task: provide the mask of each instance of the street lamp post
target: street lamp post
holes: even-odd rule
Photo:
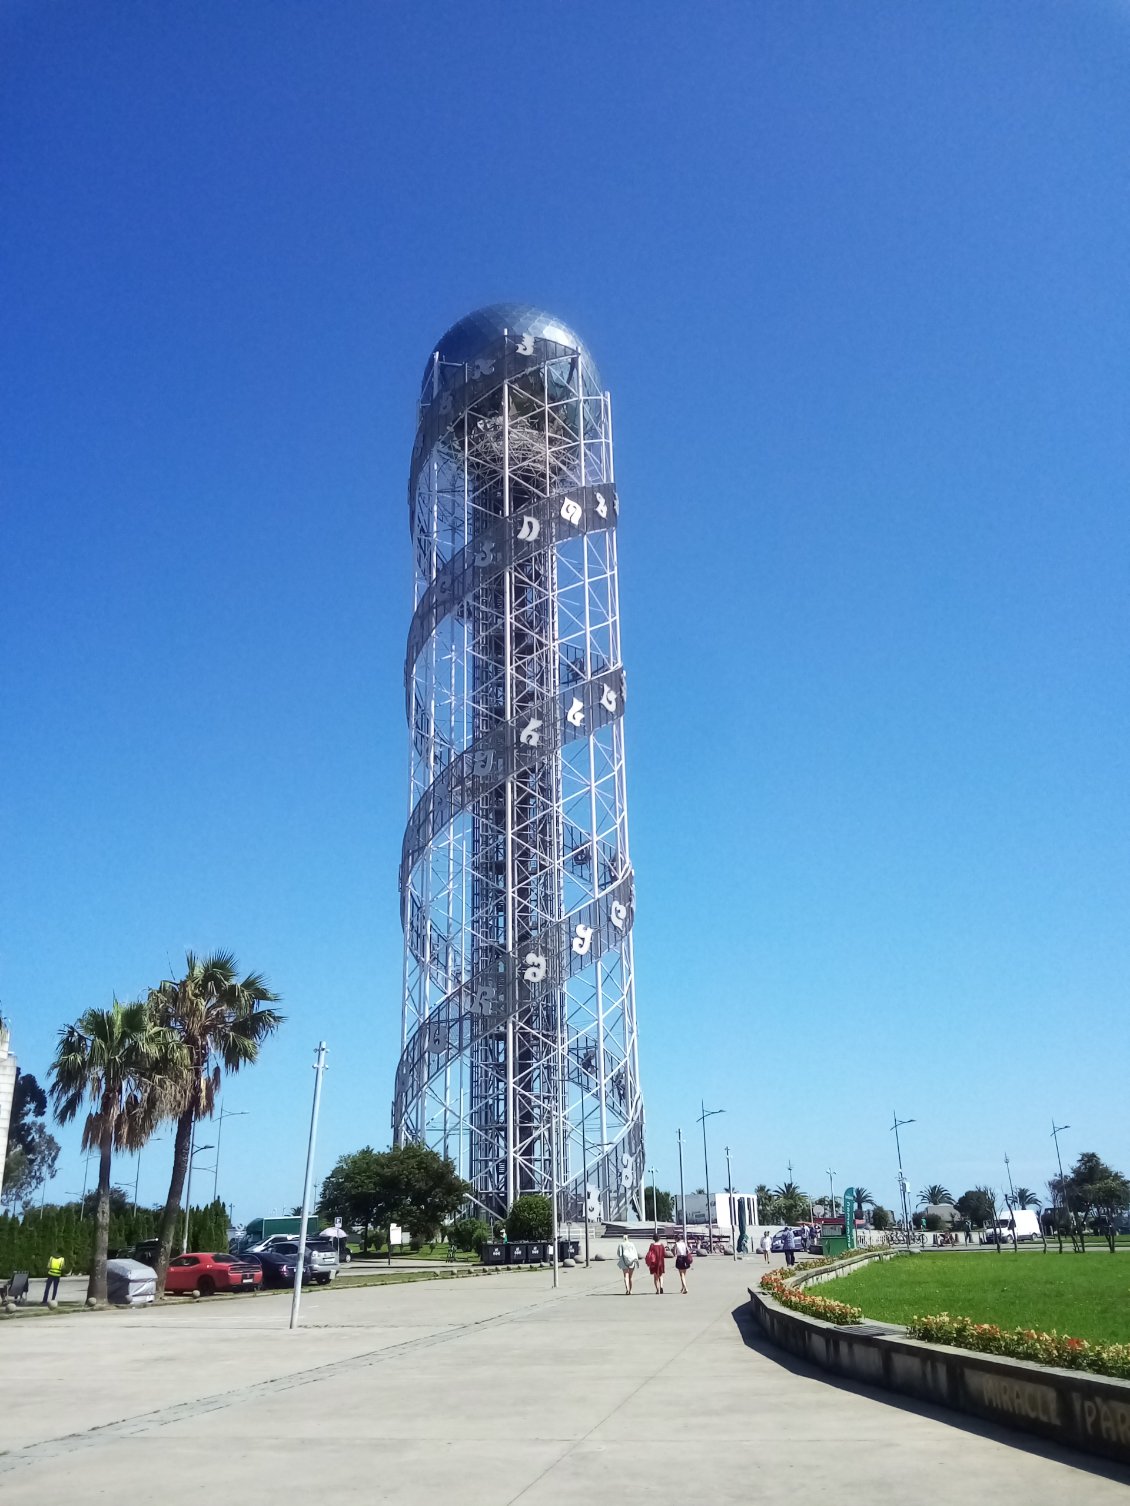
[[[727,1183],[730,1208],[732,1257],[735,1262],[738,1260],[737,1245],[736,1208],[733,1191],[730,1149],[727,1144],[725,1150],[727,1169]]]
[[[305,1261],[309,1212],[311,1202],[315,1151],[323,1079],[326,1068],[327,1045],[321,1040],[315,1052],[313,1068],[315,1079],[300,1218],[300,1223],[289,1326],[292,1331],[298,1326],[302,1287],[305,1274]],[[391,1257],[391,1229],[389,1251]]]
[[[133,1210],[135,1214],[137,1210],[141,1154],[141,1148],[139,1148],[137,1154],[137,1161],[135,1175],[135,1184],[133,1204]],[[165,1136],[153,1137],[145,1143],[148,1144],[160,1143],[168,1137]]]
[[[681,1213],[682,1235],[685,1244],[687,1233],[683,1163],[683,1145],[681,1127],[677,1131],[679,1170],[679,1182]]]
[[[1056,1126],[1053,1116],[1052,1125],[1052,1134],[1055,1144],[1059,1174],[1059,1195],[1062,1200],[1064,1219],[1068,1213],[1065,1182],[1058,1138],[1058,1134],[1071,1128],[1070,1125]],[[1057,1218],[1056,1222],[1059,1247],[1059,1252],[1063,1254],[1063,1237],[1062,1228],[1063,1220]]]
[[[707,1254],[712,1253],[713,1222],[712,1217],[710,1185],[707,1148],[706,1119],[725,1112],[724,1109],[705,1110],[704,1100],[700,1100],[701,1112],[699,1119],[702,1125],[703,1139],[706,1204],[708,1227]]]
[[[213,1203],[218,1199],[218,1175],[222,1136],[222,1127],[225,1117],[237,1117],[246,1116],[249,1111],[228,1111],[221,1106],[218,1122],[216,1149],[216,1160],[214,1168],[214,1178]]]
[[[190,1142],[191,1146],[186,1179],[185,1205],[184,1242],[184,1252],[187,1253],[189,1249],[189,1239],[191,1204],[191,1184],[194,1155],[216,1147],[212,1144],[197,1146]],[[191,1134],[194,1143],[195,1122],[193,1122]]]
[[[827,1169],[826,1173],[829,1178],[831,1205],[831,1216],[834,1221],[837,1212],[836,1205],[836,1199],[834,1189],[834,1181],[835,1171],[831,1169]]]
[[[1011,1174],[1010,1159],[1005,1151],[1004,1159],[1011,1197],[1011,1201],[1006,1200],[1008,1204],[1012,1230],[1014,1253],[1018,1254],[1018,1233],[1015,1210],[1016,1200],[1015,1188]]]
[[[916,1122],[913,1118],[902,1120],[898,1119],[897,1113],[893,1113],[893,1119],[892,1128],[895,1134],[899,1171],[899,1181],[908,1253],[913,1253],[913,1248],[910,1237],[910,1226],[907,1199],[907,1185],[901,1157],[901,1145],[898,1131],[901,1126]]]
[[[653,1166],[648,1169],[652,1178],[653,1226],[653,1238],[658,1241],[658,1222],[656,1192],[656,1183],[657,1169]]]

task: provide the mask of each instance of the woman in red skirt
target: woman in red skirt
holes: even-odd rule
[[[665,1244],[660,1239],[656,1238],[649,1247],[645,1257],[645,1262],[653,1277],[656,1294],[663,1294],[663,1279],[665,1271]]]

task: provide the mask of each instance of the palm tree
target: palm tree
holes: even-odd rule
[[[261,1006],[278,1001],[261,975],[252,972],[239,981],[234,954],[221,951],[202,958],[187,952],[185,975],[177,981],[164,981],[150,992],[150,1002],[159,1021],[173,1032],[184,1049],[184,1066],[167,1116],[176,1120],[172,1176],[160,1228],[156,1295],[162,1295],[188,1168],[195,1121],[212,1116],[224,1069],[231,1074],[257,1060],[261,1043],[284,1021],[281,1013]]]
[[[1022,1186],[1016,1188],[1013,1196],[1014,1206],[1020,1209],[1035,1208],[1040,1208],[1041,1202],[1039,1196],[1029,1189]]]
[[[938,1204],[945,1203],[953,1204],[954,1200],[952,1193],[945,1187],[939,1184],[929,1184],[921,1190],[918,1196],[918,1201],[920,1205]]]
[[[783,1222],[792,1223],[799,1223],[805,1214],[805,1204],[811,1206],[809,1198],[802,1192],[797,1184],[791,1180],[772,1190],[772,1196],[776,1203],[778,1212]]]
[[[861,1185],[856,1185],[855,1192],[855,1197],[856,1207],[861,1210],[868,1206],[875,1206],[875,1200],[866,1187]]]
[[[86,1298],[104,1303],[107,1293],[106,1269],[113,1151],[139,1151],[162,1116],[171,1075],[181,1067],[176,1040],[158,1024],[146,1001],[123,1005],[115,998],[110,1009],[87,1009],[75,1023],[61,1030],[51,1072],[50,1090],[56,1117],[63,1125],[74,1119],[84,1105],[90,1105],[82,1132],[82,1149],[99,1151],[99,1161],[94,1250]]]

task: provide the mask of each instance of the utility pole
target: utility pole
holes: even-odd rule
[[[213,1202],[218,1200],[218,1176],[222,1138],[222,1130],[223,1120],[227,1117],[233,1117],[246,1116],[249,1111],[227,1111],[222,1105],[218,1119],[218,1124],[216,1148],[216,1159],[214,1170]]]
[[[1015,1191],[1011,1175],[1010,1160],[1007,1152],[1004,1152],[1004,1158],[1011,1196],[1011,1201],[1007,1200],[1012,1226],[1014,1253],[1018,1254],[1018,1235],[1015,1206],[1016,1202]]]
[[[706,1204],[708,1227],[707,1253],[712,1253],[713,1224],[707,1148],[706,1121],[709,1117],[726,1112],[724,1109],[705,1110],[704,1100],[700,1100],[701,1109],[700,1120],[702,1125],[703,1139]]]
[[[683,1164],[683,1145],[681,1127],[677,1130],[679,1171],[679,1181],[682,1231],[682,1236],[685,1244],[687,1233]]]
[[[737,1246],[736,1207],[733,1189],[730,1150],[728,1144],[725,1149],[727,1172],[728,1195],[730,1204],[731,1236],[732,1256],[735,1263],[738,1259]]]
[[[656,1181],[657,1169],[653,1166],[649,1169],[652,1179],[653,1209],[653,1238],[658,1241],[658,1222],[656,1192]]]
[[[916,1122],[913,1118],[902,1120],[898,1119],[897,1112],[893,1112],[893,1121],[892,1128],[895,1134],[899,1171],[899,1181],[907,1243],[907,1253],[914,1253],[911,1241],[911,1230],[907,1200],[907,1185],[901,1157],[901,1146],[898,1131],[901,1126]]]
[[[1071,1128],[1071,1125],[1057,1126],[1053,1116],[1052,1125],[1052,1134],[1055,1144],[1059,1174],[1059,1194],[1063,1204],[1063,1212],[1066,1219],[1068,1211],[1066,1193],[1066,1188],[1058,1139],[1058,1134]],[[1063,1254],[1063,1244],[1062,1219],[1056,1218],[1059,1252]]]
[[[326,1043],[322,1040],[317,1047],[314,1067],[315,1079],[301,1213],[300,1226],[289,1327],[293,1331],[298,1325],[298,1321],[305,1264],[307,1225],[312,1192],[314,1159],[323,1075],[326,1069]]]
[[[194,1155],[215,1147],[210,1143],[200,1146],[194,1146],[195,1121],[193,1121],[190,1137],[190,1153],[187,1172],[185,1199],[184,1254],[189,1251],[189,1241],[191,1206],[191,1184]]]
[[[831,1215],[834,1221],[837,1213],[833,1179],[836,1173],[831,1169],[827,1169],[827,1174],[829,1178],[831,1205]]]

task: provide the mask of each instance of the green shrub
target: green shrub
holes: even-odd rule
[[[549,1240],[552,1236],[552,1208],[550,1198],[535,1194],[527,1194],[517,1198],[510,1208],[506,1222],[507,1237],[512,1242],[535,1240]]]
[[[450,1231],[450,1243],[455,1250],[466,1252],[477,1253],[483,1244],[489,1242],[492,1237],[490,1225],[484,1220],[479,1218],[461,1218],[453,1224]]]
[[[893,1226],[893,1218],[889,1211],[882,1207],[876,1207],[872,1210],[871,1219],[871,1227],[880,1232],[888,1230]]]

